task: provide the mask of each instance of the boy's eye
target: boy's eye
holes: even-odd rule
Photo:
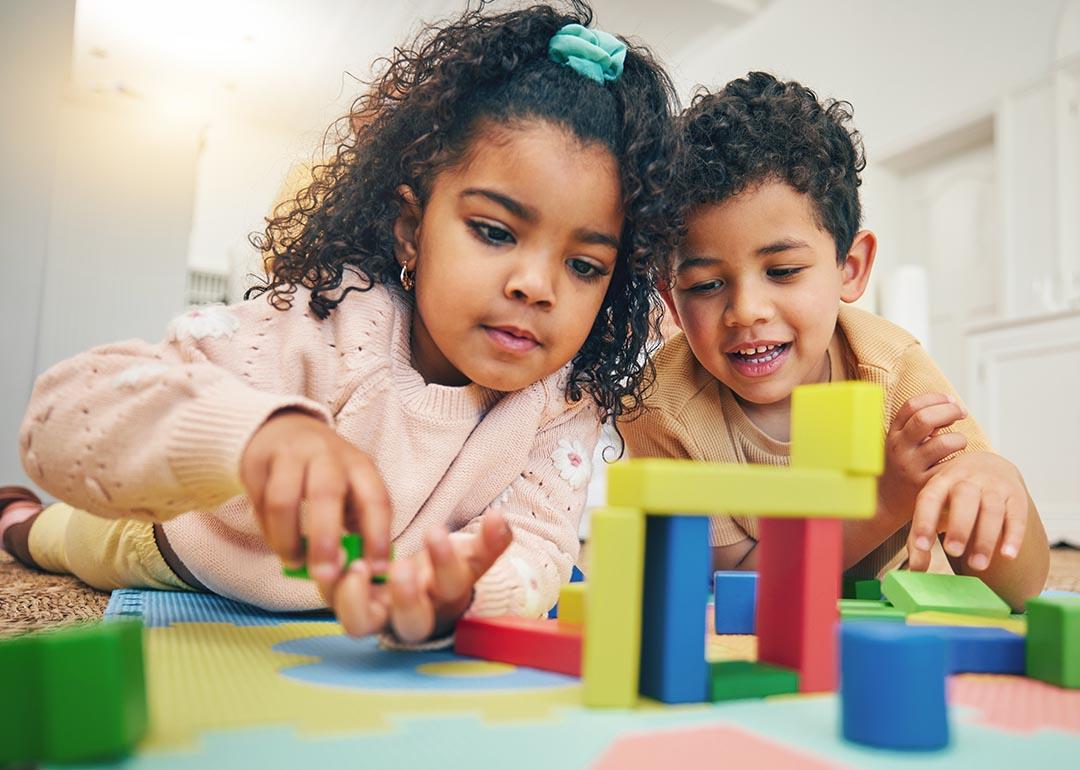
[[[804,269],[801,267],[793,267],[789,268],[771,268],[767,270],[767,274],[770,278],[781,279],[791,278],[799,274]]]
[[[515,242],[512,234],[505,229],[495,225],[477,221],[471,221],[467,224],[481,240],[497,245],[510,244]]]
[[[714,279],[692,285],[686,290],[692,293],[699,294],[705,294],[719,289],[723,287],[723,281],[719,279]]]

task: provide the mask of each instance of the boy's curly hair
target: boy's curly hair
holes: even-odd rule
[[[865,167],[865,157],[860,134],[848,125],[852,118],[852,106],[849,102],[832,100],[821,102],[813,91],[794,81],[783,82],[764,72],[751,72],[744,78],[731,81],[718,93],[698,92],[678,121],[683,144],[676,184],[679,207],[684,216],[697,205],[721,202],[759,183],[772,180],[784,182],[811,199],[819,226],[832,235],[836,245],[838,262],[843,263],[860,225],[859,174]]]
[[[312,183],[276,209],[264,232],[251,237],[265,257],[266,280],[247,295],[268,293],[277,308],[290,305],[299,286],[310,290],[309,305],[318,318],[326,318],[350,290],[367,290],[376,282],[400,292],[392,229],[401,204],[396,188],[408,184],[424,205],[437,173],[465,160],[472,142],[489,126],[540,119],[568,130],[585,143],[599,142],[612,151],[620,169],[625,218],[616,268],[602,306],[585,343],[573,359],[566,394],[575,402],[587,391],[606,417],[640,407],[642,390],[653,375],[646,347],[652,327],[653,284],[656,272],[674,245],[675,235],[670,225],[675,210],[670,193],[676,142],[673,116],[676,100],[671,81],[647,49],[629,45],[620,79],[601,85],[548,58],[548,42],[567,23],[591,24],[592,12],[587,3],[575,0],[565,13],[543,4],[500,14],[485,14],[486,0],[454,20],[424,27],[415,40],[375,63],[379,73],[345,116],[327,133],[327,144],[337,145],[328,161],[314,169]],[[366,287],[340,289],[346,269],[364,277]]]

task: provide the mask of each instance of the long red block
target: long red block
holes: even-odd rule
[[[759,520],[759,574],[757,608],[758,660],[798,670],[801,692],[835,691],[837,679],[837,603],[840,593],[842,566],[842,521],[829,519],[766,519]]]
[[[533,619],[510,616],[493,618],[464,618],[458,622],[455,634],[455,650],[458,654],[577,676],[581,676],[582,628],[561,624],[556,620]]]

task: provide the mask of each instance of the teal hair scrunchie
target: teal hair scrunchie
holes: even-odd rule
[[[580,74],[601,84],[617,80],[621,75],[627,48],[625,44],[614,36],[599,30],[591,30],[579,24],[573,23],[563,26],[549,41],[549,56],[555,62],[567,65]]]

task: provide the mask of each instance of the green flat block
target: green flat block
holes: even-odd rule
[[[1038,597],[1028,601],[1026,605],[1028,625],[1026,651],[1026,673],[1030,677],[1065,688],[1080,689],[1080,597]]]
[[[341,544],[346,553],[345,567],[363,556],[363,538],[357,533],[345,533],[341,539]],[[282,567],[283,574],[287,577],[303,579],[311,579],[306,564],[296,568]],[[372,583],[380,584],[385,583],[387,578],[385,574],[373,575]],[[307,548],[307,538],[301,538],[302,549],[306,552]]]
[[[882,598],[880,581],[873,579],[864,579],[844,578],[842,584],[842,599],[877,600]]]
[[[843,599],[837,602],[841,620],[865,619],[905,621],[906,613],[883,600],[859,599]]]
[[[798,692],[798,672],[778,666],[748,661],[720,661],[710,663],[710,699],[714,702],[751,698],[757,698]]]
[[[887,574],[882,587],[883,594],[894,606],[908,614],[925,611],[939,611],[993,617],[1008,618],[1011,613],[1010,606],[999,597],[979,577],[956,575],[926,573],[897,570]]]
[[[6,684],[15,680],[17,697],[0,698],[0,763],[61,762],[88,761],[119,757],[128,753],[147,728],[147,707],[142,648],[142,625],[137,621],[97,623],[31,634],[0,643],[0,676]]]

